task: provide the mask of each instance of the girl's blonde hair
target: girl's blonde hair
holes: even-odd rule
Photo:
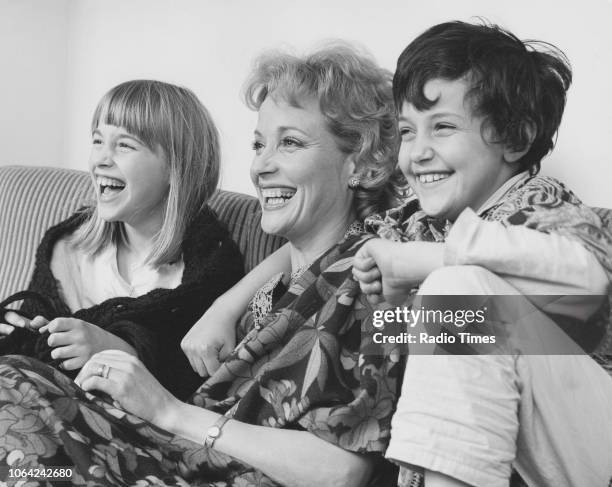
[[[162,226],[154,240],[152,250],[145,262],[157,266],[174,262],[180,258],[182,244],[186,230],[198,214],[202,211],[218,184],[220,168],[220,149],[218,132],[209,113],[191,90],[161,81],[147,80],[134,80],[119,84],[103,96],[94,113],[91,128],[93,133],[100,123],[121,127],[141,140],[153,151],[162,150],[168,162],[170,179]],[[106,222],[98,216],[97,206],[93,205],[86,209],[90,216],[76,232],[73,242],[81,248],[97,253],[112,242],[118,242],[125,237],[123,222]]]

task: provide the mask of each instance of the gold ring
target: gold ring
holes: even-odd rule
[[[102,368],[101,377],[108,379],[110,373],[111,367],[106,364],[103,364]]]
[[[101,364],[97,364],[97,369],[94,375],[102,377],[104,373],[105,369],[105,365]]]

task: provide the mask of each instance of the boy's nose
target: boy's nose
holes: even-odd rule
[[[417,163],[426,161],[432,159],[434,155],[434,152],[429,140],[426,136],[416,136],[411,146],[409,154],[411,162]]]

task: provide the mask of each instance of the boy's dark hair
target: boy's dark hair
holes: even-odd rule
[[[475,114],[484,117],[483,128],[493,128],[496,135],[494,142],[506,144],[509,148],[519,151],[525,148],[533,136],[529,151],[518,161],[522,170],[528,169],[533,175],[539,171],[541,159],[552,149],[566,102],[566,92],[572,80],[571,67],[564,53],[551,44],[535,41],[522,41],[512,34],[496,25],[476,24],[455,21],[436,25],[426,31],[409,44],[399,57],[393,81],[393,94],[398,111],[405,100],[419,110],[424,110],[433,106],[438,101],[426,99],[423,86],[432,79],[455,80],[466,77],[472,85],[466,96]]]

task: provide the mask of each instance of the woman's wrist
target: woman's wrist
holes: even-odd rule
[[[169,432],[179,435],[184,436],[181,432],[181,429],[190,422],[186,420],[185,412],[187,404],[179,400],[176,397],[172,396],[166,400],[166,404],[164,406],[158,407],[158,414],[155,420],[151,421],[157,426]]]
[[[204,444],[206,433],[210,427],[214,425],[221,415],[205,409],[185,403],[172,396],[166,406],[162,408],[163,410],[154,423],[161,428],[169,432],[200,444]]]

